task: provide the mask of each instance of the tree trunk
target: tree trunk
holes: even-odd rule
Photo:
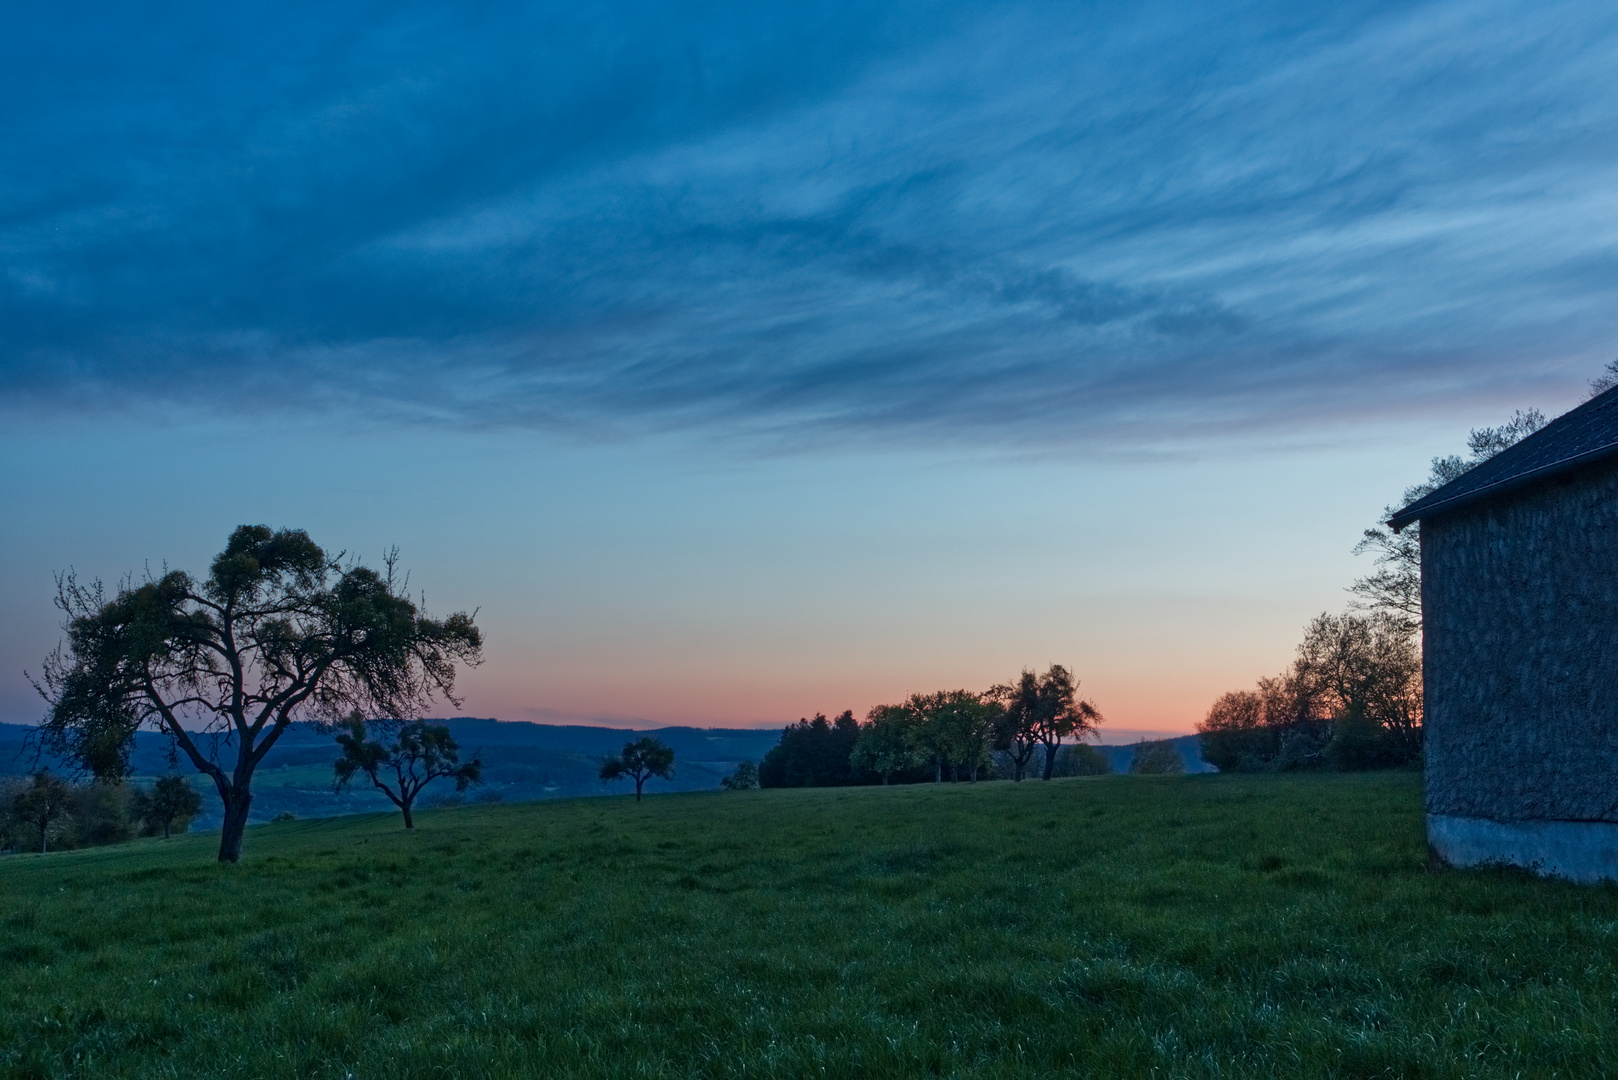
[[[236,788],[226,797],[218,861],[224,863],[237,863],[240,859],[244,832],[247,822],[252,796],[250,789]]]
[[[935,783],[942,783],[942,757],[935,754]]]
[[[1052,780],[1057,749],[1061,746],[1059,740],[1054,747],[1050,743],[1045,744],[1045,758],[1042,778],[1047,781]]]
[[[165,840],[170,839],[171,827],[171,820],[165,819],[163,823],[163,828],[164,830],[163,835]]]
[[[642,788],[644,781],[643,779],[636,777],[636,794],[637,802],[640,802],[642,797]]]
[[[48,822],[42,822],[40,829],[40,853],[44,854],[48,852]]]
[[[407,801],[400,803],[404,821],[404,825],[407,830],[413,829],[413,822],[411,801]]]

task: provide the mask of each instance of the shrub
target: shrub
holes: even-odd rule
[[[750,760],[746,760],[739,763],[731,774],[721,779],[721,787],[726,790],[747,790],[759,787],[759,780],[758,769],[755,763]]]
[[[1156,775],[1179,774],[1185,771],[1184,761],[1178,750],[1169,740],[1147,741],[1136,744],[1135,753],[1130,766],[1130,773]]]
[[[1112,772],[1111,762],[1102,752],[1092,745],[1082,743],[1061,748],[1057,755],[1052,776],[1064,777],[1106,775]]]

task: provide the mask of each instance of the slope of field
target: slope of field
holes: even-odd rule
[[[1590,1076],[1618,1074],[1618,890],[1573,887],[1505,873],[1428,873],[1415,775],[1211,776],[698,794],[468,807],[426,813],[412,835],[386,815],[254,827],[243,865],[218,867],[208,835],[0,861],[0,1075],[95,1077],[903,1076]]]

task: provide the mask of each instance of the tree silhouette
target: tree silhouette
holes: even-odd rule
[[[202,807],[202,798],[181,776],[160,777],[150,791],[137,790],[131,795],[130,813],[150,833],[161,832],[165,839],[169,839],[177,822],[182,827],[199,813]]]
[[[599,775],[603,781],[612,781],[627,777],[634,780],[637,802],[641,800],[644,783],[654,776],[667,779],[673,776],[674,751],[655,738],[644,737],[637,741],[626,743],[620,756],[606,759],[602,764]]]
[[[481,781],[482,761],[476,757],[465,763],[458,762],[458,746],[447,726],[424,721],[372,720],[368,727],[382,739],[368,738],[367,723],[357,714],[352,714],[336,737],[343,754],[334,764],[335,789],[341,790],[362,773],[402,811],[405,829],[413,829],[413,803],[424,788],[437,779],[454,779],[457,793]]]
[[[1103,718],[1092,703],[1076,699],[1077,682],[1063,665],[1052,664],[1043,676],[1025,669],[1016,683],[996,686],[988,693],[1003,706],[997,747],[1010,753],[1016,780],[1020,779],[1037,746],[1044,746],[1043,780],[1052,779],[1057,754],[1065,737],[1080,738],[1093,731]]]
[[[122,586],[110,599],[99,581],[81,585],[70,571],[58,578],[57,604],[67,616],[68,649],[48,657],[38,689],[52,708],[37,737],[44,750],[79,763],[102,779],[125,777],[136,731],[147,724],[165,732],[196,768],[213,780],[225,807],[218,859],[238,862],[253,795],[251,785],[255,770],[288,727],[297,719],[336,720],[351,711],[412,718],[439,694],[454,704],[455,665],[480,663],[482,635],[465,612],[438,621],[423,614],[395,574],[397,551],[388,553],[385,574],[328,556],[304,531],[241,525],[200,582],[180,570]],[[196,728],[227,735],[213,746],[235,747],[234,764],[217,761]]]
[[[722,778],[720,782],[723,789],[728,790],[747,790],[759,788],[759,775],[756,763],[750,760],[744,760],[739,763],[731,774]]]
[[[37,831],[40,853],[47,852],[51,826],[68,817],[71,809],[73,794],[69,784],[43,770],[33,775],[31,784],[20,791],[13,800],[10,812],[13,819]]]

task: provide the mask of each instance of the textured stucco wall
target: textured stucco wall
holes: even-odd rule
[[[1618,821],[1618,494],[1618,462],[1604,463],[1421,522],[1424,629],[1426,797],[1428,813],[1498,820]]]

